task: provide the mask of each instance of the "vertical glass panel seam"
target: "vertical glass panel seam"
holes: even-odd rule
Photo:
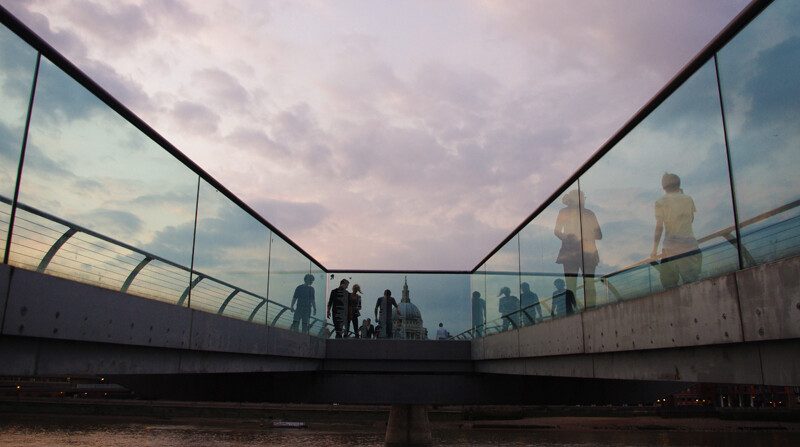
[[[583,223],[582,219],[584,210],[584,202],[581,200],[582,194],[580,178],[576,180],[576,184],[578,193],[578,233],[581,243],[581,266],[580,268],[584,291],[583,296],[584,303],[583,310],[587,310],[586,295],[586,278],[585,267],[586,263],[585,260],[586,248],[584,245],[584,238]],[[575,303],[577,307],[577,300],[578,292],[576,286],[576,290],[572,292],[575,294]],[[580,311],[580,307],[576,310]],[[576,285],[577,283],[577,277],[576,279]],[[575,272],[576,276],[577,272]]]
[[[41,58],[41,53],[37,52],[36,60],[31,88],[27,113],[17,172],[14,194],[11,205],[9,220],[9,226],[7,234],[3,263],[8,264],[14,225],[19,194],[28,136],[34,103],[39,70]]]
[[[728,137],[726,116],[724,106],[724,99],[722,94],[717,56],[716,52],[713,56],[715,70],[717,93],[718,93],[723,134],[725,149],[725,153],[728,170],[729,179],[731,194],[732,207],[737,246],[738,262],[740,270],[744,268],[744,257],[742,252],[744,249],[741,239],[741,232],[739,223],[738,210],[732,164]]]
[[[199,209],[200,188],[201,180],[200,176],[198,176],[196,194],[195,215],[193,225],[192,250],[190,266],[190,272],[189,283],[192,284],[192,277],[195,273],[194,268],[195,248],[197,235],[197,225]],[[187,298],[187,307],[191,309],[191,286],[189,289],[189,294]]]
[[[269,239],[268,257],[267,270],[267,283],[265,311],[265,317],[264,324],[269,326],[269,314],[270,288],[272,284],[271,275],[272,248],[272,244],[274,236],[274,232],[270,230]]]

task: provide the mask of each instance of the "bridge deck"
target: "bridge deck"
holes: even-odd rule
[[[271,384],[261,390],[272,398],[294,401],[368,403],[423,403],[530,402],[531,395],[565,398],[542,390],[554,388],[633,390],[679,382],[718,382],[800,386],[800,266],[798,256],[551,321],[471,341],[328,340],[168,304],[0,264],[0,308],[2,323],[0,374],[17,376],[94,375],[117,376],[136,384],[136,377],[152,382],[158,378],[183,384],[213,380],[217,387],[224,381]],[[282,394],[280,390],[305,389],[304,393]],[[526,388],[540,391],[523,394]]]

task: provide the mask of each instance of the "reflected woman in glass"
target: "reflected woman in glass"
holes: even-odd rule
[[[662,285],[666,288],[675,287],[680,279],[685,283],[697,281],[700,275],[702,266],[702,254],[699,250],[699,245],[693,233],[692,225],[696,208],[691,196],[684,194],[679,176],[672,173],[665,173],[662,177],[662,187],[665,194],[655,202],[655,213],[656,223],[653,248],[651,258],[655,260],[658,256],[658,247],[663,233],[664,235],[660,264],[658,268]]]
[[[576,290],[578,272],[582,269],[585,280],[585,307],[590,308],[596,305],[596,296],[594,280],[595,269],[599,263],[599,255],[597,250],[596,241],[602,239],[602,233],[595,214],[584,206],[585,200],[585,194],[576,189],[568,192],[561,200],[567,206],[560,210],[557,217],[554,233],[562,243],[556,262],[563,265],[567,289],[575,295]]]
[[[345,337],[349,337],[350,333],[350,325],[352,324],[352,330],[355,338],[360,338],[358,319],[362,304],[360,292],[363,293],[359,284],[355,284],[349,296],[347,308],[347,321],[345,325]]]

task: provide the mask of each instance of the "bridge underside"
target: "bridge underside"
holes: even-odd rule
[[[467,405],[634,405],[639,403],[650,404],[656,400],[687,387],[687,383],[519,376],[502,376],[490,374],[468,374],[449,376],[425,374],[384,374],[376,375],[317,372],[297,373],[264,373],[134,376],[112,376],[109,380],[122,385],[146,399],[303,403]]]
[[[104,377],[106,382],[120,384],[146,399],[359,404],[383,404],[400,403],[446,405],[491,404],[632,404],[651,401],[687,386],[682,382],[546,377],[484,373],[476,372],[469,358],[470,342],[455,342],[379,340],[328,340],[329,356],[323,359],[313,359],[132,346],[24,337],[4,336],[0,338],[0,355],[9,362],[1,369],[6,376],[87,376]],[[364,358],[377,351],[385,353],[377,358]],[[349,355],[361,351],[360,355]]]

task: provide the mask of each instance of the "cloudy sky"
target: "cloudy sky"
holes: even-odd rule
[[[398,1],[126,0],[122,1],[0,0],[8,9],[173,144],[323,264],[330,269],[471,269],[560,185],[747,5],[748,0],[446,1]]]

